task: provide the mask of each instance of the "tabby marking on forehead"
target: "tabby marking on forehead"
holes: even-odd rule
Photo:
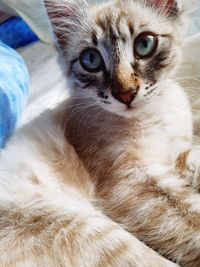
[[[92,34],[92,41],[95,46],[98,46],[98,42],[97,35],[95,31],[93,31]]]
[[[134,34],[134,29],[132,21],[129,20],[128,22],[128,26],[131,36]]]

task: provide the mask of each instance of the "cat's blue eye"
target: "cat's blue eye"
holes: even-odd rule
[[[152,56],[155,52],[157,48],[158,44],[158,39],[156,35],[152,33],[148,32],[144,32],[139,35],[138,36],[135,40],[134,47],[135,52],[135,56],[138,58],[148,58]]]
[[[105,65],[102,57],[100,53],[100,52],[95,49],[92,48],[88,48],[81,53],[80,58],[80,63],[81,65],[86,71],[91,72],[97,72],[101,71],[105,69]]]

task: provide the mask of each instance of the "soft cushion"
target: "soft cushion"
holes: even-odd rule
[[[2,148],[8,138],[14,130],[17,125],[22,109],[23,108],[27,98],[28,89],[29,85],[29,75],[27,69],[23,60],[19,54],[15,51],[1,42],[0,43],[0,148]]]
[[[18,17],[13,17],[3,22],[5,23],[0,24],[0,40],[5,44],[6,44],[15,49],[19,47],[24,46],[38,40],[38,38],[29,27],[26,23],[25,21]]]

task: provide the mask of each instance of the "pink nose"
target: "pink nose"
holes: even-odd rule
[[[126,92],[119,92],[113,93],[113,96],[118,100],[128,106],[130,106],[131,103],[135,98],[137,94],[137,92],[135,90],[131,89]]]

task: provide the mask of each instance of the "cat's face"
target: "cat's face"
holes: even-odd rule
[[[61,44],[64,49],[67,60],[69,77],[71,78],[74,92],[78,93],[80,97],[87,98],[91,98],[104,108],[119,115],[130,117],[154,100],[163,90],[169,90],[167,82],[179,62],[180,32],[181,17],[175,1],[167,0],[148,0],[144,1],[134,0],[124,0],[112,1],[102,5],[89,7],[84,1],[62,0],[47,0],[49,13],[55,27],[55,32]]]

